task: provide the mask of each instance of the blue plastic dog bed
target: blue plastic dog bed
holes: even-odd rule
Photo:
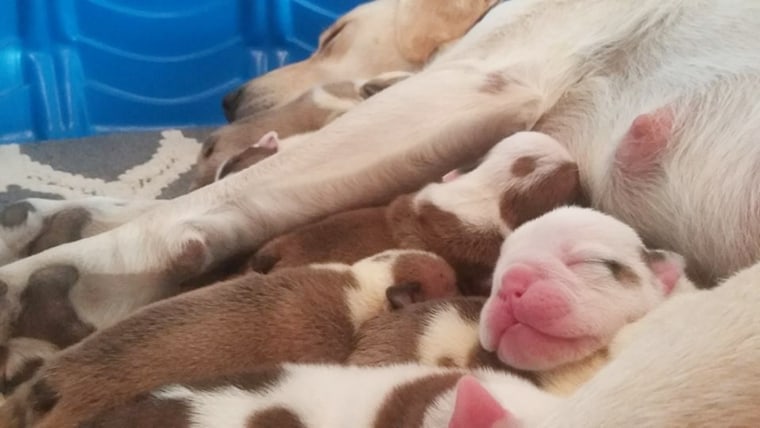
[[[0,4],[0,143],[80,137],[105,132],[216,124],[224,123],[220,102],[223,95],[248,79],[284,64],[305,58],[314,49],[319,33],[337,17],[364,0],[2,0]]]

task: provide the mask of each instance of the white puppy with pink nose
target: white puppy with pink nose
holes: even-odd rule
[[[678,255],[667,251],[647,249],[634,230],[608,215],[589,209],[577,207],[564,207],[552,211],[518,228],[505,240],[495,269],[491,294],[483,308],[479,330],[481,343],[488,351],[496,351],[500,361],[524,370],[541,370],[584,358],[603,348],[622,327],[642,317],[660,303],[677,287],[693,287],[683,275],[683,259]]]

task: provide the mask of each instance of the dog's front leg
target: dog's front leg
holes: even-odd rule
[[[98,234],[121,225],[166,202],[162,200],[132,200],[104,197],[86,197],[81,199],[67,200],[49,200],[37,198],[26,199],[7,205],[0,210],[0,266],[62,244]]]
[[[479,157],[504,136],[531,127],[547,106],[529,76],[511,75],[509,70],[488,69],[481,64],[462,63],[442,66],[413,77],[375,96],[315,134],[297,150],[284,151],[234,176],[177,199],[111,231],[56,247],[0,268],[0,291],[4,291],[4,309],[0,314],[0,345],[11,335],[11,326],[22,305],[20,298],[32,273],[52,265],[73,266],[79,277],[68,293],[72,306],[83,321],[97,328],[108,326],[125,317],[139,307],[176,292],[177,284],[205,271],[219,261],[240,251],[252,249],[267,239],[290,228],[337,211],[384,201],[399,193],[412,190],[463,162]]]

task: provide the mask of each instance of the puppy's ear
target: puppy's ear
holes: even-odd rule
[[[496,4],[498,0],[398,0],[396,23],[396,41],[402,55],[410,62],[420,64],[425,63],[439,47],[462,36],[492,7]]]
[[[412,75],[412,73],[400,71],[396,72],[392,72],[384,73],[376,77],[369,80],[360,87],[359,94],[362,99],[366,99],[387,88],[407,78]]]
[[[261,137],[252,147],[255,148],[263,148],[272,150],[277,151],[279,146],[279,137],[276,131],[270,131]]]
[[[407,282],[405,283],[397,284],[390,287],[386,290],[386,296],[392,309],[397,310],[422,300],[421,296],[422,287],[420,283],[414,282]]]
[[[520,426],[515,417],[498,402],[478,381],[473,375],[466,375],[457,382],[454,410],[448,428],[492,428],[496,426],[513,428]]]
[[[682,256],[674,252],[664,250],[642,249],[642,258],[652,272],[662,284],[665,296],[670,294],[684,275],[685,261]]]

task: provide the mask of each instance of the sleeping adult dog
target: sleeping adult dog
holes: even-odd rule
[[[380,203],[400,193],[412,191],[455,167],[481,157],[494,144],[514,132],[533,128],[564,142],[578,162],[583,186],[593,206],[611,213],[634,226],[652,246],[668,248],[685,255],[692,273],[706,285],[760,259],[760,145],[755,141],[760,127],[760,6],[755,0],[510,0],[491,9],[465,36],[440,52],[421,72],[379,93],[315,133],[297,150],[283,151],[238,174],[170,202],[108,232],[56,247],[0,268],[0,291],[5,292],[0,307],[0,343],[10,335],[14,321],[26,308],[24,294],[31,274],[53,265],[73,266],[78,274],[66,293],[78,317],[101,328],[144,304],[165,295],[176,284],[206,271],[236,252],[250,250],[283,231],[337,211]],[[419,35],[403,39],[420,55],[408,57],[396,52],[391,69],[403,69],[399,61],[423,62],[440,47],[457,38],[454,28],[464,32],[491,6],[490,2],[405,0],[377,0],[364,8],[412,10]],[[284,103],[303,90],[290,80],[316,82],[364,73],[364,65],[377,61],[377,52],[356,56],[338,72],[307,61],[283,74],[272,73],[248,84],[240,103],[251,98],[256,111]],[[347,22],[338,33],[323,38],[321,51],[352,46],[361,27]],[[6,246],[14,247],[10,237],[32,217],[33,203],[23,213],[13,212],[2,231]],[[386,46],[398,27],[377,26],[377,42]],[[305,68],[304,77],[282,78]],[[459,13],[474,4],[478,13]],[[368,20],[394,17],[379,13]]]

